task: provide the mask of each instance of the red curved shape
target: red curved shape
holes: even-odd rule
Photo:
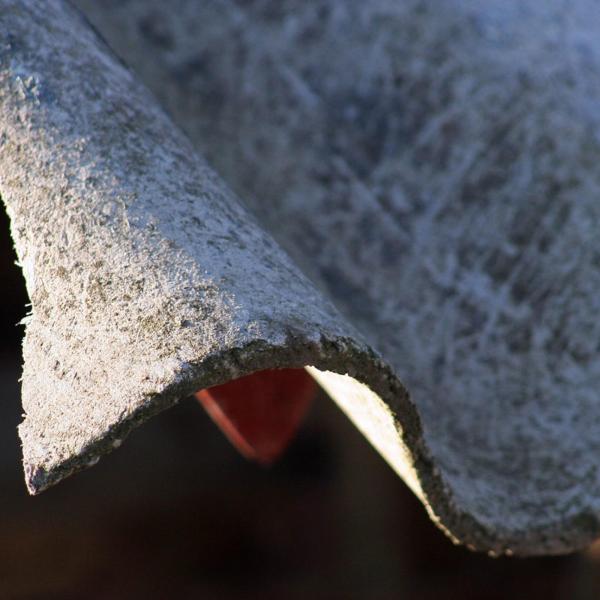
[[[194,394],[214,421],[237,449],[246,457],[266,465],[270,464],[280,456],[287,447],[316,395],[317,384],[309,374],[302,369],[275,369],[260,371],[224,384],[201,390]]]

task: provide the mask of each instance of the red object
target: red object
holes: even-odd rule
[[[282,454],[294,435],[316,394],[317,386],[312,377],[303,369],[274,369],[260,371],[227,383],[198,391],[195,396],[211,417],[237,449],[246,457],[264,464],[270,464]]]

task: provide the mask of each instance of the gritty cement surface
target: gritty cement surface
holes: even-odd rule
[[[354,335],[278,247],[260,228],[204,163],[132,74],[116,61],[74,10],[60,3],[48,10],[44,2],[7,3],[3,12],[3,27],[10,32],[2,56],[2,194],[12,221],[12,229],[32,303],[24,346],[25,366],[23,393],[26,419],[21,428],[29,487],[36,492],[60,476],[61,464],[87,452],[89,446],[109,434],[114,447],[120,442],[120,422],[133,421],[207,384],[221,382],[262,366],[267,349],[273,352],[267,363],[283,361],[290,343],[297,343],[298,362],[305,365],[308,347]]]
[[[136,75],[120,64],[73,8],[63,3],[2,1],[0,64],[0,192],[9,212],[32,303],[26,338],[23,401],[27,416],[21,428],[28,485],[36,493],[116,446],[133,426],[199,388],[266,367],[314,365],[342,395],[337,400],[422,499],[432,516],[453,538],[479,550],[522,554],[567,552],[591,541],[600,533],[600,477],[597,466],[600,424],[597,309],[600,284],[598,132],[600,21],[590,0],[578,0],[566,11],[563,3],[453,1],[442,8],[433,1],[386,2],[247,3],[178,1],[168,7],[157,0],[103,3],[76,2]],[[345,373],[366,385],[375,395],[346,387]],[[194,150],[205,156],[242,201],[206,165]],[[137,77],[152,91],[177,125],[173,124]]]

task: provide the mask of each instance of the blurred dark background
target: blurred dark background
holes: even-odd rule
[[[0,506],[0,599],[38,599],[203,598],[236,599],[328,598],[506,599],[596,599],[600,597],[600,546],[572,556],[534,559],[490,559],[454,546],[430,521],[420,503],[326,396],[320,396],[292,447],[277,465],[267,470],[241,459],[197,403],[189,399],[140,428],[114,453],[89,470],[32,499],[23,484],[17,428],[21,414],[19,391],[22,328],[15,325],[25,314],[27,298],[10,239],[6,214],[0,209]]]

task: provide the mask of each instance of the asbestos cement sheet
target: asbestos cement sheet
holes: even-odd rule
[[[270,2],[129,0],[103,3],[81,0],[75,2],[120,56],[120,61],[74,7],[61,1],[0,0],[0,187],[33,306],[24,343],[23,403],[26,414],[21,430],[27,486],[35,494],[118,446],[133,426],[193,392],[264,368],[305,366],[423,501],[433,519],[455,540],[491,553],[543,554],[571,551],[600,535],[600,406],[599,389],[600,223],[600,18],[592,0],[533,2],[459,0]]]

